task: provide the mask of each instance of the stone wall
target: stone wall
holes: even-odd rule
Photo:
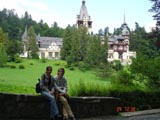
[[[49,103],[46,99],[39,95],[34,95],[16,94],[12,94],[0,93],[0,119],[4,119],[3,120],[10,118],[8,119],[48,119],[49,117]],[[69,102],[74,113],[77,118],[89,117],[105,115],[110,115],[117,114],[116,109],[119,104],[120,99],[119,98],[107,97],[70,97],[70,98]]]

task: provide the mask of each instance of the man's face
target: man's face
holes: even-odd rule
[[[52,73],[52,68],[48,68],[47,73],[50,74]]]

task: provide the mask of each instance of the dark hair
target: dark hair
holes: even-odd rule
[[[46,72],[49,68],[52,69],[52,66],[47,66],[46,68]]]
[[[65,69],[64,68],[59,68],[58,71],[59,73],[59,71],[63,71],[63,75],[65,73]]]

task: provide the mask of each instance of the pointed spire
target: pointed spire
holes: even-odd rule
[[[82,0],[82,5],[85,5],[85,0]]]
[[[80,11],[80,19],[83,20],[85,16],[86,17],[89,18],[88,12],[86,7],[85,4],[85,0],[83,0],[82,3],[82,5]]]
[[[126,23],[125,16],[125,11],[124,14],[124,23]]]
[[[27,33],[28,35],[27,30],[27,26],[26,24],[25,30],[22,36],[22,41],[27,41]]]
[[[90,29],[92,27],[92,23],[91,18],[88,13],[87,8],[85,4],[85,0],[82,0],[82,5],[80,10],[80,14],[78,15],[77,16],[77,23],[78,27],[82,25],[85,26]]]
[[[129,32],[127,26],[125,15],[125,11],[124,13],[124,20],[122,33],[123,36],[128,35],[129,35]]]
[[[126,22],[125,11],[124,14],[124,23],[123,24],[124,26],[128,24]]]

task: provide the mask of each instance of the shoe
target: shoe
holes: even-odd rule
[[[69,120],[76,120],[75,117],[69,117]]]
[[[56,120],[54,118],[50,118],[50,120]]]
[[[63,120],[70,120],[68,118],[64,117]]]
[[[54,119],[52,120],[63,120],[61,115],[55,115]]]

